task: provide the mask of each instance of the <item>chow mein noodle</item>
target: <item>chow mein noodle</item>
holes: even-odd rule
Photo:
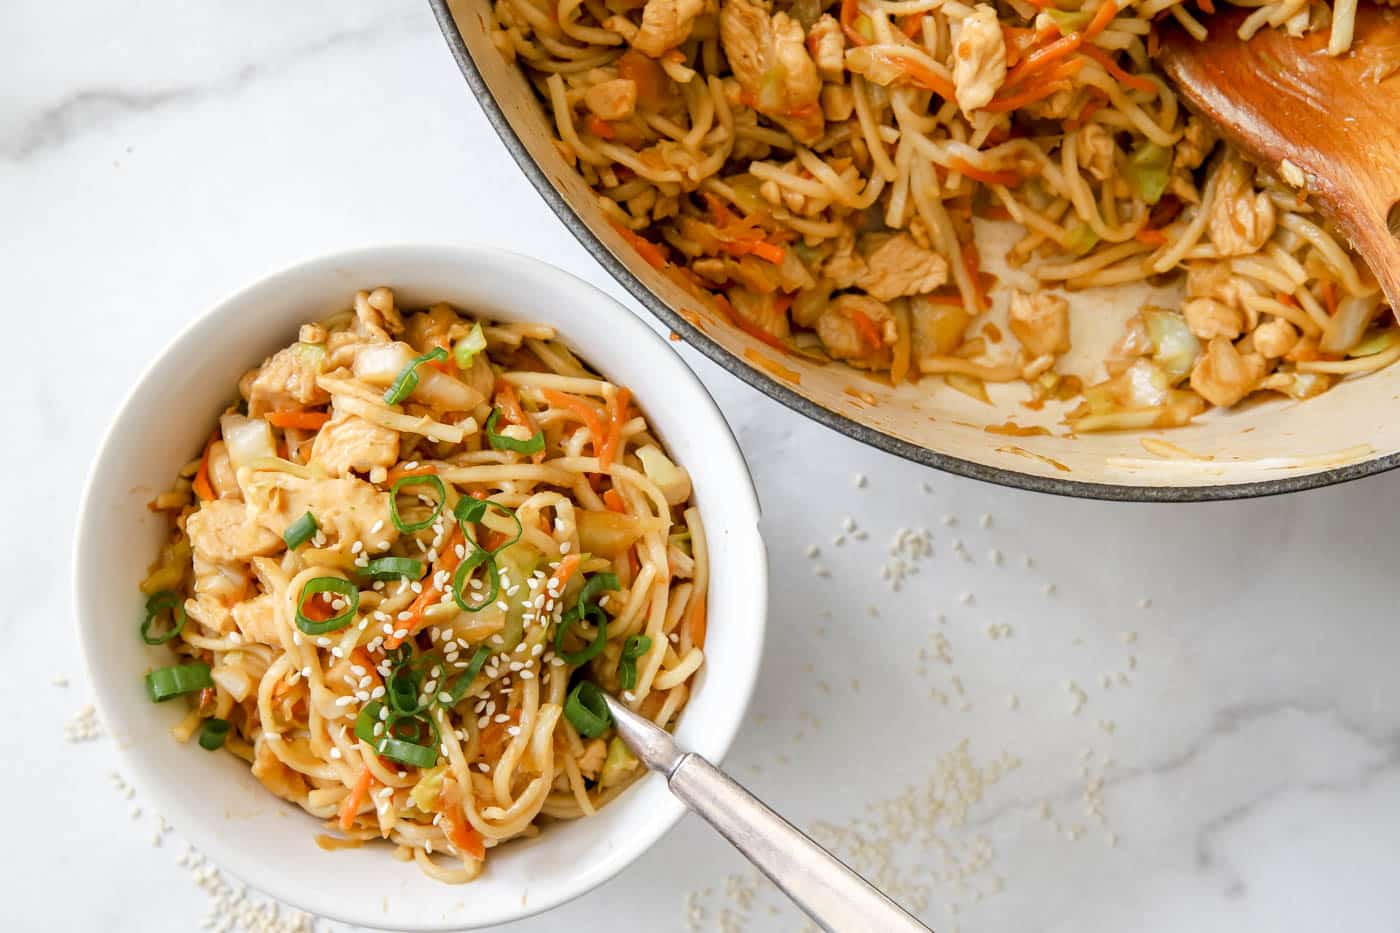
[[[780,349],[879,373],[895,384],[932,375],[985,402],[987,383],[1023,382],[1031,405],[1081,399],[1067,416],[1072,431],[1174,426],[1262,391],[1311,398],[1347,375],[1375,371],[1400,358],[1400,332],[1389,326],[1376,282],[1308,201],[1304,174],[1289,162],[1258,171],[1180,105],[1153,61],[1155,20],[1171,18],[1199,39],[1212,0],[998,0],[493,0],[493,41],[505,56],[521,65],[553,118],[559,150],[595,191],[602,211],[641,257],[738,327]],[[1071,345],[1071,313],[1063,291],[1182,279],[1186,296],[1177,308],[1142,307],[1105,361],[1105,379],[1094,386],[1056,370]],[[1354,1],[1239,0],[1254,9],[1240,28],[1242,36],[1270,26],[1298,35],[1325,30],[1331,55],[1350,46]],[[978,254],[972,219],[1018,223],[1023,230],[1006,261],[1031,270],[1041,287],[1007,295],[1007,337],[988,317],[991,283]]]
[[[327,822],[326,849],[386,838],[433,879],[465,883],[481,873],[488,848],[536,832],[545,821],[587,816],[616,796],[643,771],[615,734],[600,691],[608,691],[663,727],[676,721],[704,658],[708,569],[704,532],[686,470],[672,461],[625,389],[598,377],[546,325],[477,321],[443,304],[405,315],[384,288],[355,295],[353,309],[301,328],[299,339],[247,374],[202,453],[151,506],[171,517],[170,538],[141,588],[148,598],[141,638],[173,649],[177,660],[146,675],[153,701],[184,695],[191,706],[175,735],[240,757],[268,790]]]

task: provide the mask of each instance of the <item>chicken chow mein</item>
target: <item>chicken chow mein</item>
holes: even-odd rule
[[[1183,112],[1171,87],[1153,66],[1154,21],[1168,19],[1202,39],[1213,0],[511,0],[493,0],[492,40],[503,55],[521,65],[553,118],[559,150],[595,192],[604,214],[641,257],[735,325],[776,348],[871,371],[897,384],[929,375],[986,402],[988,383],[1024,383],[1030,407],[1063,400],[1071,431],[1178,426],[1214,406],[1229,407],[1258,392],[1312,398],[1349,374],[1369,373],[1400,359],[1400,339],[1373,278],[1308,201],[1305,174],[1289,162],[1259,170],[1218,139],[1208,124]],[[1106,358],[1096,385],[1056,370],[1074,335],[1066,290],[1181,279],[1185,296],[1172,307],[1142,306]],[[1356,0],[1235,0],[1252,9],[1239,30],[1245,38],[1264,27],[1326,36],[1326,52],[1343,55],[1351,44]],[[1039,286],[1005,294],[1007,336],[988,316],[993,282],[978,256],[972,218],[1019,223],[1022,234],[1005,259],[1033,275]]]
[[[145,683],[153,702],[184,696],[189,706],[175,737],[242,758],[265,788],[326,822],[325,849],[384,839],[433,878],[458,884],[477,877],[492,846],[538,832],[543,822],[589,815],[619,794],[643,769],[614,734],[602,690],[665,727],[680,714],[704,657],[708,568],[705,536],[687,472],[670,458],[626,390],[591,372],[547,325],[478,321],[444,304],[408,314],[381,288],[355,294],[352,309],[301,328],[298,340],[246,374],[199,458],[185,465],[173,487],[150,504],[170,517],[170,537],[145,581],[144,642],[173,648],[176,662],[149,671]]]

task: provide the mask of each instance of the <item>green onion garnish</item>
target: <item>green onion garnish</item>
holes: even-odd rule
[[[594,600],[599,593],[620,588],[618,578],[612,573],[599,573],[591,576],[580,592],[576,605],[562,615],[555,633],[554,645],[556,654],[568,664],[576,666],[591,660],[601,652],[606,642],[608,616]],[[564,650],[564,642],[567,634],[574,623],[586,619],[596,625],[597,633],[592,642],[581,650],[571,653]]]
[[[446,494],[443,482],[438,476],[431,474],[404,476],[395,481],[391,488],[389,501],[391,518],[396,528],[402,533],[411,533],[419,531],[432,525],[441,513],[446,501]],[[424,520],[414,523],[407,523],[401,518],[397,504],[397,496],[401,488],[416,485],[430,486],[437,494],[437,501],[430,515]]]
[[[481,522],[488,508],[511,519],[515,524],[515,535],[489,552],[494,555],[518,542],[523,534],[523,528],[515,510],[488,499],[482,500],[467,496],[463,496],[454,508],[453,513],[461,526],[464,534],[477,549],[482,547],[468,528],[470,524]]]
[[[371,560],[361,572],[361,574],[375,580],[390,580],[400,578],[405,578],[409,580],[418,580],[422,578],[425,568],[423,562],[416,559],[390,556]]]
[[[420,679],[411,664],[403,664],[393,670],[386,681],[386,697],[392,712],[401,715],[412,715],[420,712],[419,691]]]
[[[321,635],[341,629],[353,622],[359,603],[359,590],[353,582],[337,577],[316,577],[307,582],[299,598],[295,615],[295,624],[302,633],[310,635]],[[338,594],[346,600],[347,608],[339,614],[324,620],[314,620],[306,616],[304,611],[307,601],[318,594],[328,592]]]
[[[198,739],[199,745],[204,749],[212,751],[222,748],[231,729],[229,721],[219,718],[211,718],[204,721]]]
[[[172,591],[162,590],[149,597],[146,603],[146,615],[140,629],[140,635],[147,645],[160,645],[168,642],[180,634],[187,620],[181,597]],[[150,632],[153,621],[167,610],[171,611],[172,625],[168,630],[160,634],[152,636]]]
[[[200,690],[213,686],[209,665],[200,662],[158,668],[148,673],[146,679],[148,693],[153,702],[162,702],[175,696]]]
[[[459,369],[465,370],[471,367],[475,355],[487,349],[487,343],[480,323],[475,323],[467,336],[457,341],[453,348],[453,357]]]
[[[312,538],[320,528],[312,512],[308,511],[286,528],[283,534],[283,538],[287,548],[292,551]]]
[[[592,738],[601,734],[611,725],[612,719],[601,690],[590,681],[583,680],[579,682],[568,695],[564,709],[564,713],[567,719],[582,736]]]
[[[625,691],[635,688],[637,681],[637,660],[647,652],[652,647],[652,639],[645,635],[632,635],[625,640],[622,648],[618,671],[618,676],[620,688]]]
[[[392,738],[383,738],[375,746],[376,754],[404,764],[420,768],[429,768],[436,764],[438,756],[438,749]]]
[[[355,733],[358,738],[373,745],[381,738],[374,733],[375,725],[381,723],[380,713],[383,708],[383,703],[376,700],[362,707],[356,719]]]
[[[493,603],[498,597],[500,590],[499,572],[492,553],[481,549],[472,551],[456,568],[451,579],[450,591],[456,604],[464,611],[476,613]],[[484,566],[484,575],[488,583],[488,588],[480,602],[467,602],[464,593],[468,580],[473,578],[472,572],[479,566]]]
[[[446,693],[450,699],[446,701],[439,700],[440,704],[448,708],[454,707],[460,702],[486,662],[494,652],[484,644],[477,648],[467,667],[457,674],[443,680],[439,693]]]
[[[447,353],[442,347],[437,347],[432,350],[413,359],[398,375],[391,387],[385,392],[383,399],[388,404],[399,404],[416,390],[419,383],[418,368],[423,364],[430,361],[443,361],[447,359]]]
[[[496,433],[495,428],[501,414],[500,408],[494,408],[488,417],[485,426],[485,434],[492,448],[499,450],[505,450],[523,454],[533,454],[544,450],[545,444],[544,436],[542,431],[537,431],[532,437],[525,441],[521,441],[514,438]]]

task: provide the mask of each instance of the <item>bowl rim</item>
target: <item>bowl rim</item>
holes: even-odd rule
[[[721,368],[783,405],[831,429],[877,449],[944,472],[1005,487],[1083,499],[1128,502],[1177,503],[1247,499],[1315,489],[1372,476],[1400,467],[1400,451],[1331,469],[1276,479],[1234,484],[1159,486],[1099,483],[1030,474],[955,457],[892,436],[815,403],[758,368],[747,364],[666,304],[626,267],[577,215],[529,153],[487,85],[455,23],[448,0],[429,0],[448,48],[488,120],[515,162],[550,208],[577,240],[641,305]]]
[[[717,765],[729,753],[747,716],[758,681],[766,633],[768,590],[767,549],[760,531],[761,508],[753,475],[731,426],[707,388],[682,357],[642,319],[610,295],[571,272],[534,257],[479,243],[396,242],[318,252],[259,276],[230,291],[190,318],[151,358],[112,411],[93,454],[77,508],[71,555],[72,574],[70,580],[80,655],[100,713],[124,720],[130,703],[111,694],[95,674],[102,659],[93,621],[98,615],[83,582],[102,555],[87,543],[86,529],[96,513],[103,463],[120,452],[119,429],[146,383],[175,359],[178,350],[210,320],[224,317],[256,291],[279,279],[296,277],[318,267],[344,269],[402,254],[474,255],[495,263],[510,263],[589,294],[595,304],[610,305],[624,326],[631,326],[657,349],[646,358],[669,356],[681,381],[687,380],[694,400],[707,409],[709,423],[698,430],[719,446],[717,457],[738,480],[729,499],[736,514],[735,527],[753,536],[746,548],[756,560],[745,568],[753,609],[748,626],[751,651],[725,664],[738,676],[705,751]],[[225,842],[197,807],[178,795],[165,793],[148,757],[121,741],[113,743],[123,767],[174,821],[182,836],[224,872],[286,905],[318,916],[371,929],[415,931],[457,931],[514,922],[551,910],[598,888],[641,858],[674,828],[687,809],[679,799],[667,794],[633,833],[612,848],[602,867],[532,894],[527,904],[468,919],[391,918],[381,912],[362,916],[315,901],[282,881],[276,872],[251,870],[255,860],[241,856],[239,847]],[[652,773],[637,782],[664,780],[664,776]],[[692,407],[688,421],[699,421]]]

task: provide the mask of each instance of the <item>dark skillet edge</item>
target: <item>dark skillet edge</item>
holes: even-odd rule
[[[532,158],[487,87],[459,33],[446,0],[429,0],[443,37],[484,114],[519,167],[549,207],[578,241],[641,305],[717,365],[772,399],[831,429],[877,449],[944,472],[1014,489],[1101,501],[1180,503],[1246,499],[1304,491],[1361,479],[1400,467],[1400,452],[1330,470],[1260,482],[1196,486],[1136,486],[1093,483],[1027,474],[988,466],[939,453],[883,433],[816,404],[785,385],[741,361],[659,299],[614,256],[573,211]]]

